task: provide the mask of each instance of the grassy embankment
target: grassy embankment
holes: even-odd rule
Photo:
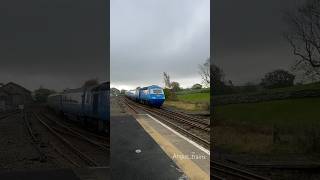
[[[234,153],[265,154],[271,154],[306,153],[320,153],[320,97],[315,98],[305,98],[267,101],[265,102],[236,104],[223,105],[215,107],[215,127],[214,129],[216,142],[216,146]],[[319,89],[320,83],[308,85],[300,85],[295,87],[278,89],[282,91],[286,90]]]
[[[165,106],[170,106],[179,109],[187,111],[208,111],[210,106],[210,90],[208,89],[203,89],[199,90],[189,90],[181,91],[176,93],[177,97],[177,100],[166,100],[165,102]]]

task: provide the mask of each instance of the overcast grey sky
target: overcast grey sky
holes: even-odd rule
[[[283,21],[284,12],[294,10],[304,0],[269,0],[265,1],[249,0],[215,0],[213,5],[214,41],[214,62],[223,69],[226,75],[226,79],[232,80],[234,84],[242,84],[248,82],[259,82],[265,73],[279,68],[288,69],[293,63],[296,57],[292,55],[292,51],[287,41],[284,39],[282,34],[287,30],[287,24]]]
[[[0,3],[0,20],[1,24],[0,33],[0,82],[5,83],[11,81],[16,82],[32,90],[39,87],[41,85],[45,87],[60,90],[64,88],[75,88],[80,86],[87,79],[96,77],[103,81],[107,79],[109,74],[107,66],[107,34],[108,36],[107,21],[108,9],[105,1],[69,0],[31,0],[27,1],[23,0],[2,0]]]
[[[205,59],[209,57],[210,37],[210,0],[112,0],[111,1],[110,37],[111,55],[111,86],[128,89],[148,85],[155,84],[163,86],[163,79],[162,74],[164,71],[169,73],[172,81],[177,81],[184,87],[189,87],[196,83],[201,83],[201,78],[198,72],[198,65],[204,63]]]

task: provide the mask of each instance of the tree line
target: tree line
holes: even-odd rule
[[[45,88],[42,86],[41,85],[38,89],[34,90],[34,98],[36,102],[43,103],[47,102],[48,96],[52,94],[56,93],[56,91],[51,89]],[[83,83],[82,88],[84,88],[94,86],[99,84],[99,80],[97,78],[93,78],[88,80],[87,80]],[[67,88],[64,90],[68,90],[68,88]]]
[[[239,91],[250,92],[256,91],[260,89],[267,89],[287,87],[294,86],[295,84],[304,84],[312,82],[320,82],[320,0],[307,0],[299,7],[292,11],[284,12],[284,19],[289,28],[288,31],[283,33],[283,36],[290,46],[293,54],[296,58],[293,65],[288,70],[278,69],[266,73],[259,83],[248,82],[240,88],[233,85],[231,80],[226,81],[224,72],[221,68],[215,65],[212,65],[212,81],[214,87],[213,90],[215,94],[227,94],[239,92]],[[296,78],[299,73],[301,76],[301,81],[296,83]]]

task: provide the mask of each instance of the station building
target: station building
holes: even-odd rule
[[[31,93],[32,92],[23,87],[15,83],[11,82],[10,82],[6,84],[1,84],[0,82],[0,112],[16,109],[18,106],[19,105],[25,105],[29,104],[33,101]]]

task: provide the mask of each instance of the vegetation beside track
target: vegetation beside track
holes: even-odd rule
[[[294,99],[278,100],[255,103],[248,103],[224,105],[215,107],[215,132],[216,146],[218,146],[229,151],[240,153],[259,154],[271,154],[306,153],[320,153],[320,123],[319,118],[320,97],[316,98],[308,98]]]
[[[169,99],[166,100],[164,105],[166,106],[170,106],[181,110],[188,111],[208,111],[210,107],[210,89],[199,89],[195,90],[185,90],[177,92],[176,95],[177,98],[173,100]]]

